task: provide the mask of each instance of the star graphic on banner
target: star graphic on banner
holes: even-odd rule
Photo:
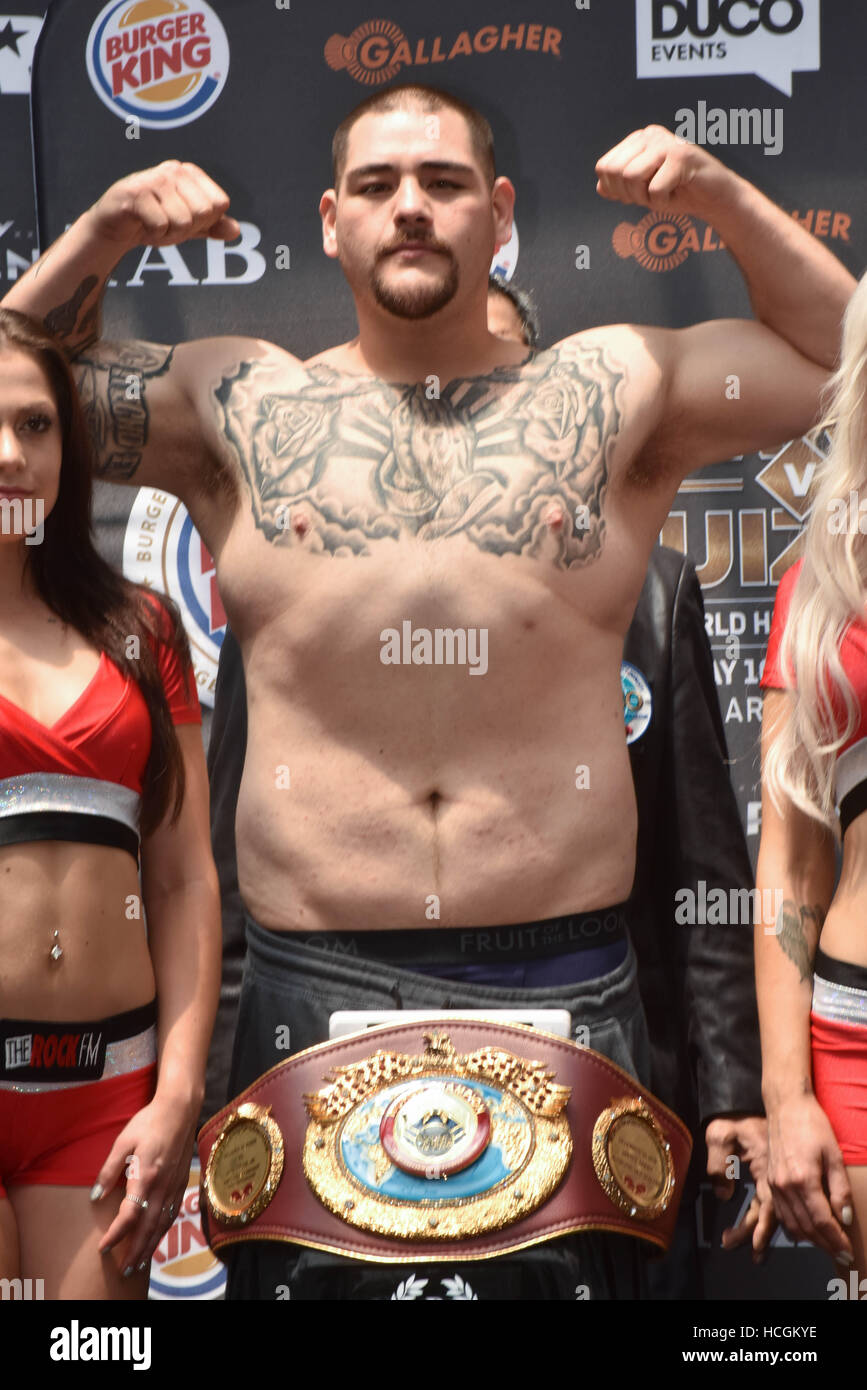
[[[21,38],[26,36],[28,30],[16,31],[12,28],[12,20],[8,19],[4,27],[0,32],[0,50],[7,48],[16,54],[16,56],[21,56],[17,41]]]
[[[0,96],[15,94],[27,94],[30,89],[33,52],[43,24],[43,18],[36,16],[0,14]]]

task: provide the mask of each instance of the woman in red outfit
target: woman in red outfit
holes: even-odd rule
[[[756,927],[756,968],[763,1057],[763,1088],[769,1126],[769,1179],[778,1213],[792,1234],[820,1245],[839,1262],[845,1296],[850,1296],[852,1269],[867,1277],[867,857],[867,470],[867,276],[852,297],[845,317],[842,352],[828,424],[832,432],[830,451],[819,474],[803,559],[780,582],[764,674],[762,832],[756,887],[777,892],[780,905],[774,927]],[[842,839],[842,869],[835,888],[837,849]]]
[[[208,793],[196,694],[175,612],[113,571],[94,550],[90,530],[90,461],[82,412],[66,360],[49,335],[17,313],[0,310],[0,1277],[43,1280],[46,1298],[145,1298],[151,1253],[175,1216],[187,1179],[218,992],[220,952],[219,899],[208,829]]]

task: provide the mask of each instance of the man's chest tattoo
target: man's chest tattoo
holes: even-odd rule
[[[221,424],[249,486],[256,525],[271,542],[298,543],[331,555],[369,554],[376,541],[409,534],[425,541],[461,535],[483,551],[495,554],[552,554],[563,569],[588,562],[601,552],[605,528],[604,504],[612,452],[621,422],[620,389],[627,373],[601,346],[574,351],[548,350],[523,365],[498,369],[488,376],[455,380],[438,393],[434,379],[408,387],[345,374],[321,364],[307,369],[307,383],[287,392],[265,389],[273,370],[246,361],[224,378],[215,393]]]

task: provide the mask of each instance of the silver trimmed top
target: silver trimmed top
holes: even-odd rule
[[[68,812],[106,817],[122,824],[138,835],[141,803],[139,794],[121,784],[71,775],[39,772],[0,780],[0,818],[21,814],[45,812],[61,813]]]
[[[867,1026],[867,991],[853,987],[829,982],[818,975],[814,975],[811,1011],[821,1018],[829,1021]]]
[[[839,806],[845,796],[863,782],[867,780],[867,738],[862,738],[837,756],[834,769],[835,802]]]

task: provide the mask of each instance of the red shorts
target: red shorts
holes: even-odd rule
[[[845,1163],[850,1166],[867,1165],[867,1027],[859,1023],[833,1021],[811,1012],[811,1042],[814,1092],[834,1131]]]
[[[66,1186],[92,1186],[118,1135],[131,1118],[152,1100],[156,1083],[155,1062],[135,1071],[62,1089],[27,1092],[0,1088],[0,1199],[6,1196],[6,1187],[18,1184],[48,1184]]]

